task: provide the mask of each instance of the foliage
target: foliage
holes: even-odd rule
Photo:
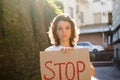
[[[105,51],[103,52],[97,52],[95,53],[91,52],[90,55],[90,60],[93,61],[108,61],[113,59],[113,52],[111,51]]]
[[[61,10],[64,11],[64,7],[62,2],[60,1],[62,0],[54,0],[54,4]]]
[[[64,12],[60,9],[59,10],[59,5],[58,7],[55,3],[56,0],[45,0],[44,3],[43,7],[44,5],[44,11],[46,24],[46,29],[48,32],[48,28],[50,24],[50,23],[54,17],[58,14],[59,14]]]
[[[55,2],[49,2],[53,0],[46,1],[48,0],[0,0],[0,61],[2,65],[0,65],[0,80],[40,80],[40,62],[39,55],[40,51],[44,50],[45,48],[49,46],[49,43],[45,28],[46,24],[50,23],[50,20],[56,15],[62,12],[55,4],[52,4]]]
[[[55,3],[56,0],[51,1],[53,0],[47,0],[47,3],[49,7],[53,8],[53,9],[55,12],[55,14],[59,14],[62,13],[62,10],[59,9],[59,5],[58,7]],[[51,10],[52,10],[52,9],[51,8]]]

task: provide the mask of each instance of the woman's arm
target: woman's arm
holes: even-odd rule
[[[90,70],[91,76],[94,76],[95,75],[95,71],[94,67],[92,63],[90,63]]]

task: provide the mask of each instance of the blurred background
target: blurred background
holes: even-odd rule
[[[93,52],[92,50],[90,53],[90,58],[94,65],[97,66],[104,65],[99,63],[99,62],[103,63],[103,61],[110,61],[110,65],[116,64],[113,66],[120,68],[120,7],[120,0],[0,0],[0,80],[41,80],[40,71],[40,65],[39,52],[42,51],[46,48],[51,45],[47,33],[48,30],[51,22],[54,17],[58,14],[65,13],[69,15],[75,20],[78,32],[79,38],[78,42],[80,42],[84,41],[92,43],[96,45],[102,46],[105,50]],[[102,80],[104,79],[100,79],[98,80]]]

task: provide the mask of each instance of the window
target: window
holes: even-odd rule
[[[101,0],[93,0],[93,2],[99,2]]]
[[[111,36],[109,34],[108,39],[108,43],[110,46],[111,42]]]
[[[112,24],[112,13],[108,13],[108,23],[111,24]]]
[[[84,19],[83,12],[80,12],[81,19],[81,23],[84,23]]]
[[[76,5],[76,13],[79,13],[79,7],[80,6]]]
[[[120,28],[119,30],[119,40],[120,38]]]
[[[79,43],[76,45],[81,46],[89,46],[89,44],[87,43]]]
[[[119,39],[118,32],[115,32],[113,35],[113,42],[117,41]]]
[[[68,8],[70,9],[70,15],[73,19],[73,8],[72,7]]]
[[[95,13],[93,14],[94,20],[94,22],[95,24],[103,22],[101,20],[101,13]]]
[[[84,46],[89,46],[89,44],[88,43],[84,43]]]
[[[76,2],[79,2],[79,0],[76,0]]]
[[[101,5],[105,5],[105,2],[103,1],[101,1]]]
[[[117,0],[112,0],[115,2]]]
[[[79,13],[78,17],[81,23],[84,23],[84,17],[83,12],[79,12]]]

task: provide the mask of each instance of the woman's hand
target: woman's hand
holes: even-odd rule
[[[71,50],[73,50],[73,47],[65,47],[67,48],[63,48],[60,50],[64,53],[67,53]]]

